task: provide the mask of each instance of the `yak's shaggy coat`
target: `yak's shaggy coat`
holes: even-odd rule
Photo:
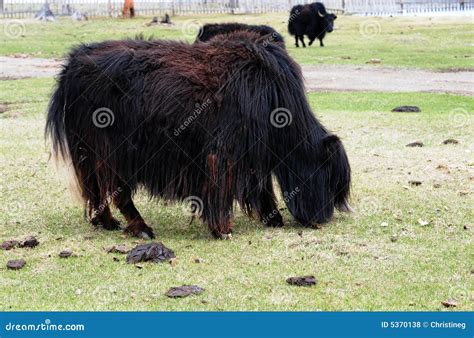
[[[189,197],[202,201],[202,209],[197,211],[216,237],[224,237],[231,232],[234,200],[250,216],[256,215],[268,225],[283,226],[273,190],[272,175],[276,177],[289,210],[296,220],[306,225],[327,222],[332,218],[334,207],[345,208],[350,186],[350,169],[344,148],[338,137],[329,133],[314,116],[305,97],[301,69],[278,44],[264,44],[261,35],[250,32],[238,32],[223,36],[218,36],[206,43],[189,44],[169,41],[148,41],[138,40],[110,41],[89,45],[82,45],[72,51],[58,79],[58,85],[50,103],[46,131],[52,139],[53,150],[73,166],[82,197],[87,203],[92,222],[114,230],[120,225],[112,216],[108,204],[111,199],[128,221],[127,231],[137,236],[153,237],[153,231],[145,223],[132,202],[132,195],[141,185],[153,196],[171,200],[182,200]]]
[[[263,43],[276,43],[285,48],[284,38],[276,31],[272,27],[265,25],[251,25],[240,23],[218,23],[216,24],[206,24],[200,28],[196,41],[208,41],[218,35],[232,33],[242,31],[246,31],[259,34],[261,36],[266,38]]]

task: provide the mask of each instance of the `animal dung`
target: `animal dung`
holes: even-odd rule
[[[59,255],[60,258],[67,258],[71,256],[72,256],[72,251],[68,250],[64,250],[60,252]]]
[[[39,245],[39,241],[33,236],[29,236],[22,241],[21,242],[17,240],[10,240],[4,241],[1,245],[0,243],[0,248],[4,250],[10,250],[17,247],[24,248],[33,248]]]
[[[371,59],[365,63],[369,64],[379,64],[381,63],[381,59],[373,58]]]
[[[115,245],[107,249],[107,252],[110,253],[114,253],[127,254],[129,251],[130,253],[130,248],[125,245],[121,244],[123,245]]]
[[[6,240],[8,241],[4,241],[0,246],[1,249],[6,250],[10,250],[16,247],[20,244],[17,240]]]
[[[196,285],[185,285],[177,287],[172,287],[164,294],[168,297],[173,298],[181,298],[186,297],[192,295],[197,295],[203,292],[205,289],[202,288]]]
[[[20,242],[20,247],[24,248],[25,247],[33,248],[39,245],[39,241],[33,236],[28,236],[21,244]]]
[[[445,307],[449,308],[450,307],[456,307],[457,305],[457,303],[453,300],[445,300],[447,301],[442,301],[441,304]]]
[[[286,280],[287,283],[291,285],[300,286],[311,286],[316,284],[316,280],[314,276],[312,275],[307,275],[309,276],[295,277],[291,277]]]
[[[408,147],[422,147],[424,146],[423,142],[419,141],[417,141],[409,143],[405,146]]]
[[[402,106],[399,106],[395,108],[392,109],[392,112],[407,112],[412,113],[417,112],[421,112],[421,109],[417,106],[411,106],[406,105]]]
[[[169,260],[176,257],[173,251],[166,247],[160,242],[158,243],[152,243],[139,245],[132,249],[128,254],[126,258],[127,263],[132,264],[143,262],[152,262],[157,263]]]
[[[445,140],[441,143],[445,145],[452,144],[458,144],[459,142],[458,140],[451,138],[449,138]]]
[[[25,266],[26,262],[25,260],[21,259],[17,260],[9,260],[7,263],[7,268],[13,270],[17,270],[21,269]]]

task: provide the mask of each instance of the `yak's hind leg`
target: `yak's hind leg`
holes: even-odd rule
[[[107,230],[120,230],[120,222],[113,217],[108,204],[107,196],[103,196],[100,190],[96,171],[90,161],[82,161],[76,168],[78,175],[79,184],[84,198],[88,203],[89,215],[91,224],[102,227]]]
[[[299,39],[298,35],[295,35],[295,46],[298,47],[299,47]]]
[[[306,45],[304,41],[304,35],[300,35],[302,36],[299,36],[299,38],[302,44],[303,48],[306,48]]]
[[[93,216],[90,221],[95,226],[101,225],[104,229],[109,230],[119,230],[121,229],[119,221],[113,217],[110,208],[107,204],[101,204],[98,209],[94,209]]]
[[[139,237],[145,239],[150,239],[155,238],[153,231],[145,222],[136,208],[133,202],[131,190],[125,185],[123,185],[120,192],[116,194],[113,198],[115,204],[120,211],[124,216],[128,223],[128,227],[124,231],[131,234],[134,236]]]
[[[280,227],[284,225],[282,216],[279,211],[278,206],[276,202],[273,189],[273,185],[271,175],[266,180],[264,190],[260,194],[260,208],[257,209],[257,213],[260,219],[265,225],[273,227]]]
[[[219,161],[216,154],[210,154],[207,158],[207,163],[209,174],[205,187],[205,192],[203,202],[202,219],[208,226],[213,236],[219,239],[225,239],[230,237],[233,226],[233,212],[234,190],[235,186],[234,177],[234,168],[232,162],[223,160]]]

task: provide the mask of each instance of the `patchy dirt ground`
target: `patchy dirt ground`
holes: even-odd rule
[[[303,71],[306,82],[307,90],[312,91],[324,90],[331,91],[365,91],[388,92],[444,92],[465,95],[474,95],[474,72],[463,71],[457,72],[435,72],[426,70],[372,66],[334,65],[326,65],[322,66],[304,66]]]
[[[376,66],[332,65],[322,65],[320,66],[303,66],[303,71],[308,91],[366,91],[389,92],[444,92],[465,95],[474,96],[474,72],[463,71],[455,72],[437,72],[415,69],[396,68]],[[50,77],[56,74],[61,64],[59,60],[39,58],[17,57],[0,57],[0,80],[34,77]]]
[[[61,64],[61,61],[52,59],[40,58],[30,58],[19,55],[18,57],[10,57],[0,56],[0,80],[7,80],[36,77],[52,77],[57,73]]]

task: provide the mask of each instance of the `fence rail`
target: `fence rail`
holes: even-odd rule
[[[234,13],[247,13],[251,14],[273,12],[287,12],[294,4],[312,2],[316,0],[214,0],[135,0],[135,10],[138,15],[162,15],[166,13],[172,15]],[[376,15],[403,14],[429,12],[474,11],[474,0],[334,0],[323,0],[327,8],[335,12],[343,12],[357,14]],[[90,16],[120,16],[124,0],[48,0],[49,6],[55,15],[70,15],[73,11],[78,10]],[[0,0],[0,17],[14,18],[33,17],[44,5],[45,0]]]

